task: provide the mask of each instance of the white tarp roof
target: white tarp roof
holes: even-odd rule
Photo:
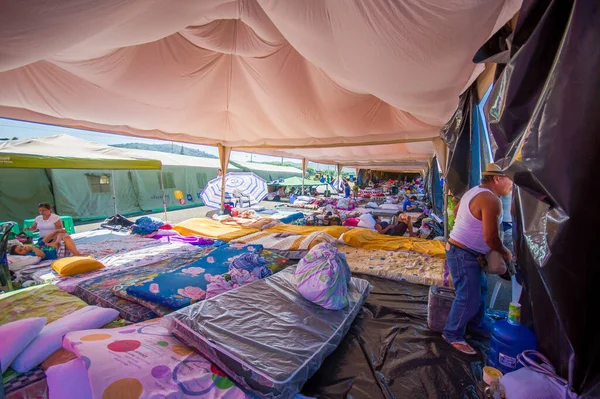
[[[245,147],[260,147],[263,153],[274,153],[277,148],[329,148],[320,158],[337,157],[337,162],[353,160],[358,150],[361,160],[373,162],[358,149],[344,156],[336,147],[427,141],[439,136],[439,130],[456,109],[459,96],[484,68],[471,63],[476,50],[517,12],[521,0],[457,0],[405,1],[361,0],[285,1],[263,0],[107,0],[92,2],[86,0],[30,1],[4,0],[0,18],[0,116],[59,125],[198,144],[220,144],[241,150]]]

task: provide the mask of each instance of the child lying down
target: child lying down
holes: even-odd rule
[[[36,256],[44,260],[54,260],[58,258],[57,250],[60,246],[60,243],[63,242],[67,250],[74,256],[85,256],[79,252],[73,240],[64,229],[60,229],[49,234],[32,246],[26,246],[18,244],[11,247],[9,252],[11,255],[32,256]]]

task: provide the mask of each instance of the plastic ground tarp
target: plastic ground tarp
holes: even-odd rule
[[[515,199],[516,250],[524,280],[523,317],[531,318],[539,343],[539,350],[550,358],[562,377],[569,379],[574,390],[585,398],[600,398],[600,321],[596,295],[600,273],[597,253],[600,213],[597,207],[600,152],[598,129],[600,125],[600,3],[595,1],[557,0],[525,1],[519,16],[510,51],[511,59],[496,83],[487,105],[489,127],[494,139],[496,160],[507,167],[516,184]]]
[[[380,399],[403,398],[419,399],[423,398],[454,398],[477,399],[477,383],[480,379],[485,361],[481,352],[487,350],[486,341],[470,340],[480,351],[477,356],[465,356],[453,349],[441,338],[441,334],[429,331],[427,327],[427,303],[428,287],[414,284],[391,281],[369,276],[355,275],[370,282],[374,288],[347,335],[335,352],[328,357],[317,372],[304,386],[302,393],[310,397],[327,398],[365,398]]]

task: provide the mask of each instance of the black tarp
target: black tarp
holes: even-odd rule
[[[592,294],[598,284],[600,267],[595,252],[600,215],[596,201],[598,197],[600,140],[600,2],[594,0],[526,0],[519,15],[510,50],[511,58],[496,83],[487,105],[489,127],[497,151],[495,158],[515,179],[516,233],[515,241],[520,270],[523,275],[525,296],[522,300],[524,316],[530,315],[539,341],[539,350],[550,358],[562,376],[570,380],[573,390],[587,398],[600,397],[600,330],[597,300]]]
[[[471,155],[471,135],[473,124],[473,114],[477,101],[476,86],[471,86],[460,98],[459,105],[456,111],[448,123],[442,128],[441,137],[448,146],[448,150],[447,171],[445,176],[448,188],[453,195],[461,197],[469,188],[470,183]]]
[[[476,356],[464,355],[454,349],[441,338],[441,334],[430,331],[427,327],[427,303],[428,287],[404,282],[396,282],[370,276],[356,275],[369,281],[373,285],[373,290],[342,343],[325,361],[317,372],[305,385],[302,391],[304,395],[321,398],[412,398],[478,398],[478,382],[481,378],[484,361],[482,354],[488,350],[485,341],[470,340],[481,352]]]

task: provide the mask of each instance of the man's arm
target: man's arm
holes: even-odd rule
[[[500,252],[508,263],[511,260],[512,254],[503,244],[499,235],[499,223],[502,213],[502,209],[500,200],[492,195],[485,195],[481,200],[482,229],[484,239],[487,245],[493,250]]]
[[[458,210],[461,203],[460,200],[455,206],[453,210],[454,217],[456,218],[457,216]]]

